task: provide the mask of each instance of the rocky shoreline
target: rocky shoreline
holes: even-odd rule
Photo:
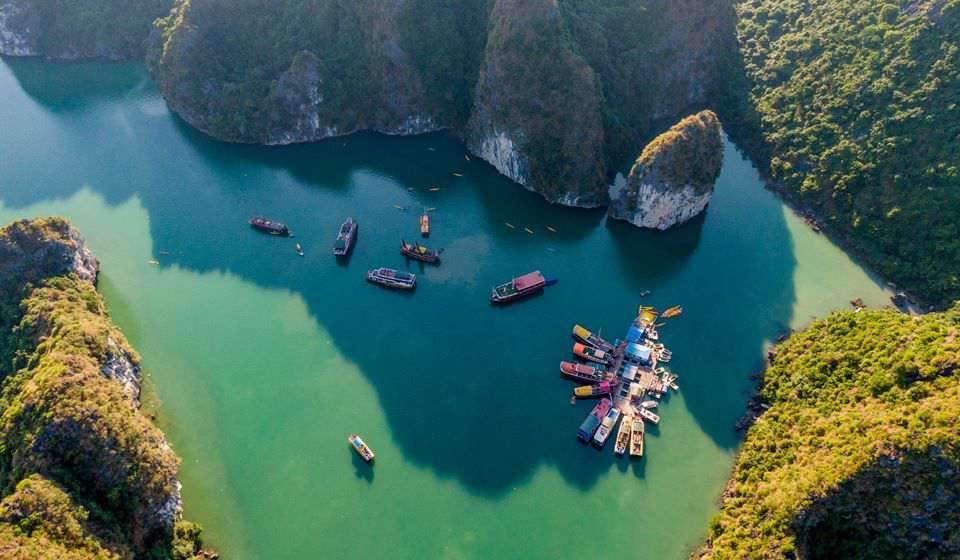
[[[68,496],[78,516],[92,516],[85,539],[96,544],[91,558],[140,557],[150,550],[166,550],[170,559],[208,558],[217,554],[201,550],[198,528],[182,519],[181,485],[177,477],[178,458],[162,433],[140,412],[141,360],[110,319],[96,285],[100,266],[80,234],[63,219],[20,220],[0,230],[0,286],[3,296],[0,308],[0,425],[0,480],[7,489],[31,480],[55,499],[61,492]],[[71,551],[77,543],[65,539],[55,544]],[[0,518],[0,550],[3,546],[3,522]],[[17,501],[17,496],[7,496],[2,502]],[[37,416],[32,410],[47,411]]]

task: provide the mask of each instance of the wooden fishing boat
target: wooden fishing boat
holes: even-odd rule
[[[541,291],[547,285],[547,281],[540,271],[535,271],[516,278],[508,282],[500,285],[493,288],[490,298],[492,303],[499,304],[507,303],[515,301]]]
[[[352,218],[348,218],[341,226],[336,239],[333,249],[334,256],[343,257],[348,256],[351,251],[355,242],[358,231],[358,225]]]
[[[608,353],[612,353],[614,349],[613,345],[580,325],[575,325],[573,328],[572,335],[574,339],[594,348],[601,350]]]
[[[612,384],[606,380],[597,384],[585,385],[574,388],[574,396],[577,398],[593,398],[611,394]]]
[[[659,416],[646,408],[641,407],[635,409],[638,416],[655,424],[659,424],[660,418]]]
[[[601,422],[610,410],[612,403],[609,399],[604,398],[598,403],[583,422],[578,430],[577,437],[584,442],[589,442],[593,437]]]
[[[400,251],[403,256],[428,263],[438,263],[440,259],[441,250],[433,250],[423,246],[418,243],[410,244],[402,240],[401,242]]]
[[[248,222],[253,229],[276,236],[287,237],[291,236],[291,233],[289,229],[285,224],[273,221],[260,217],[255,217]]]
[[[625,415],[621,421],[614,445],[614,451],[616,455],[620,456],[624,455],[630,443],[632,421],[632,417],[629,415]]]
[[[375,454],[371,448],[363,441],[359,435],[353,434],[348,437],[348,441],[355,452],[368,463],[374,462]]]
[[[592,444],[598,448],[602,448],[609,437],[612,433],[620,416],[620,410],[616,408],[611,408],[601,422],[601,423],[594,435]]]
[[[573,345],[573,354],[582,359],[603,364],[608,364],[612,359],[612,355],[608,353],[590,346],[578,342]]]
[[[630,452],[630,456],[635,457],[642,457],[644,449],[644,440],[645,426],[643,421],[638,418],[634,418],[631,423]]]
[[[684,309],[680,306],[676,306],[668,309],[664,311],[661,315],[661,317],[667,319],[675,317],[681,315]]]
[[[387,268],[378,268],[367,272],[366,277],[367,281],[389,288],[411,290],[415,288],[416,282],[416,275]]]
[[[424,211],[420,218],[420,229],[421,235],[425,237],[429,236],[430,232],[430,222],[428,212]]]
[[[560,363],[560,368],[561,374],[568,378],[581,383],[590,384],[599,383],[606,380],[607,376],[605,368],[599,366],[595,366],[564,361]]]

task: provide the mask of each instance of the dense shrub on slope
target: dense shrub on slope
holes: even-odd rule
[[[946,304],[960,298],[960,124],[960,0],[746,0],[738,4],[738,38],[751,88],[750,98],[770,154],[770,171],[792,192],[815,210],[832,229],[842,233],[877,270],[934,302]]]
[[[0,286],[4,300],[0,320],[5,330],[0,387],[0,494],[8,496],[0,507],[0,551],[10,551],[13,558],[59,557],[58,546],[69,552],[68,558],[188,558],[199,552],[198,532],[180,519],[180,485],[176,477],[178,460],[161,433],[139,410],[139,358],[110,319],[102,298],[95,290],[96,264],[80,237],[63,219],[21,221],[0,230]],[[33,550],[46,548],[49,540],[52,552],[37,557]]]
[[[169,12],[174,0],[0,0],[0,13],[9,13],[9,18],[0,18],[0,34],[0,54],[26,54],[65,59],[98,58],[123,59],[137,59],[143,57],[145,40],[149,34],[153,21]]]
[[[835,313],[794,335],[778,347],[761,384],[760,395],[769,408],[750,429],[735,465],[733,476],[701,555],[706,558],[956,558],[960,553],[960,351],[960,306],[944,313],[914,317],[888,310]]]

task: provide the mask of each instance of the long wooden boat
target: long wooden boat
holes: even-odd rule
[[[260,217],[256,217],[249,220],[249,225],[255,230],[277,236],[288,237],[292,235],[288,227],[282,223],[273,221]]]
[[[616,408],[611,408],[601,422],[601,423],[594,435],[593,440],[593,445],[599,448],[602,448],[609,437],[612,433],[620,416],[620,410]]]
[[[660,419],[659,415],[644,407],[640,407],[635,409],[638,416],[646,420],[650,421],[654,424],[659,424]]]
[[[529,296],[542,290],[546,286],[547,282],[543,275],[540,271],[534,271],[516,278],[508,282],[495,287],[492,291],[490,296],[491,302],[498,304],[508,303]]]
[[[560,363],[560,370],[562,375],[575,381],[586,384],[594,384],[602,382],[607,379],[606,370],[601,367],[564,361]]]
[[[630,443],[632,421],[632,417],[626,414],[621,420],[620,426],[614,444],[614,451],[616,455],[620,456],[624,455]]]
[[[612,388],[612,384],[606,380],[599,383],[587,385],[579,386],[574,389],[574,395],[578,398],[590,398],[599,397],[610,394]]]
[[[603,364],[607,364],[613,359],[611,354],[579,342],[574,344],[573,349],[574,355],[585,360]]]
[[[577,437],[584,442],[589,442],[600,425],[601,421],[608,413],[612,405],[610,400],[605,398],[598,403],[583,422],[578,430]]]
[[[440,255],[441,251],[433,250],[423,246],[418,243],[411,244],[401,240],[400,250],[401,254],[409,258],[428,263],[438,263],[440,259]]]
[[[421,236],[425,237],[429,236],[430,232],[430,223],[429,216],[426,209],[420,218],[420,226]]]
[[[574,339],[587,345],[607,353],[612,353],[614,349],[613,345],[580,325],[575,325],[573,328],[572,335]]]
[[[351,216],[342,224],[335,241],[333,252],[335,256],[342,257],[349,255],[355,242],[358,231],[358,225]]]
[[[634,418],[631,423],[630,452],[630,456],[635,457],[642,457],[644,449],[644,437],[645,429],[644,422],[638,418]]]
[[[366,279],[370,282],[389,288],[409,290],[415,288],[416,282],[416,275],[387,268],[378,268],[367,272]]]
[[[375,454],[371,448],[363,441],[359,435],[353,434],[348,437],[348,441],[356,453],[368,463],[373,462],[375,458]]]
[[[675,317],[681,315],[683,312],[683,308],[680,306],[676,306],[668,309],[664,311],[661,315],[661,317],[667,319]]]

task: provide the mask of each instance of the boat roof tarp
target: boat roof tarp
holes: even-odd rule
[[[626,352],[630,356],[642,361],[647,362],[651,360],[652,349],[646,346],[633,343],[627,345]]]
[[[540,284],[545,283],[545,279],[540,271],[535,271],[519,277],[514,280],[515,289],[521,290]]]
[[[591,332],[585,328],[579,325],[575,325],[573,331],[576,336],[581,337],[585,339],[591,337]]]
[[[626,340],[631,343],[642,341],[644,339],[645,335],[644,331],[636,325],[631,325],[626,335]]]
[[[622,377],[632,382],[636,377],[638,370],[637,366],[631,365],[627,365],[623,371]]]

